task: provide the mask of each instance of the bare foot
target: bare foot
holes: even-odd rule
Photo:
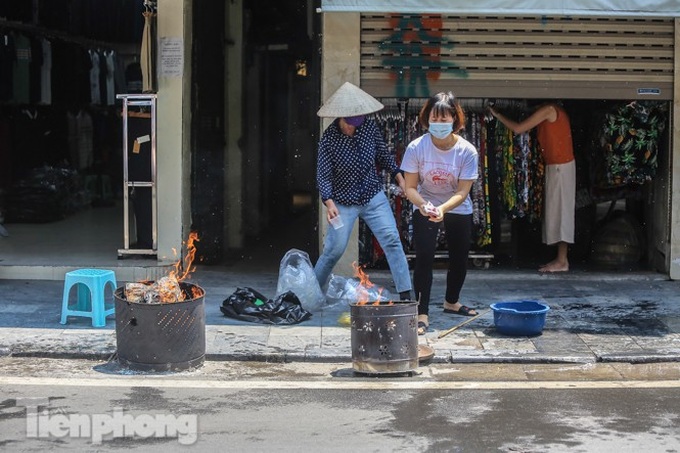
[[[539,272],[546,273],[565,272],[569,271],[569,264],[556,261],[553,261],[549,263],[538,268]]]

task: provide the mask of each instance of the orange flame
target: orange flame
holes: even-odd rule
[[[169,277],[176,279],[176,281],[181,282],[190,277],[190,273],[195,271],[195,266],[192,267],[196,252],[196,248],[193,242],[199,242],[198,234],[194,231],[191,231],[186,242],[186,246],[187,252],[183,261],[181,257],[174,265],[174,270],[169,271]],[[176,250],[173,249],[174,253],[177,254]]]
[[[359,266],[355,260],[352,264],[354,271],[354,276],[359,278],[361,285],[367,288],[374,286],[374,284],[370,281],[369,276],[362,270],[362,266]]]
[[[187,242],[183,242],[186,246],[187,251],[183,261],[180,257],[174,265],[174,268],[169,271],[167,276],[161,278],[155,282],[140,282],[146,286],[142,299],[150,298],[157,301],[156,303],[171,303],[184,301],[188,295],[181,289],[180,282],[189,278],[191,273],[196,269],[193,263],[196,253],[195,242],[199,241],[197,232],[190,232]],[[191,286],[191,298],[197,298],[203,296],[203,290],[196,286]],[[131,291],[140,291],[137,287],[131,289]],[[177,256],[177,251],[173,249],[175,256]],[[131,293],[131,296],[139,296]]]
[[[192,294],[192,298],[195,299],[199,297],[203,296],[204,292],[198,287],[196,286],[192,286],[191,288]]]
[[[360,285],[358,286],[357,297],[358,300],[357,305],[364,305],[368,304],[369,300],[369,294],[367,289],[376,285],[370,281],[369,277],[356,262],[353,262],[352,265],[354,269],[354,276],[360,280]],[[377,300],[372,303],[372,305],[377,306],[381,304],[381,296],[384,288],[379,288]],[[386,305],[392,305],[394,301],[389,301]]]
[[[357,305],[364,305],[368,303],[368,292],[365,288],[370,288],[374,285],[369,279],[369,277],[356,262],[352,262],[352,266],[354,270],[354,276],[359,278],[360,284],[358,287],[357,301]]]

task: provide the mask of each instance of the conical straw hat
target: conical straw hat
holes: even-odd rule
[[[349,82],[345,82],[321,107],[316,114],[320,117],[349,117],[368,114],[376,112],[384,108],[384,105],[363,90]]]

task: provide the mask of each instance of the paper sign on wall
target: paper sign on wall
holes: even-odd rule
[[[184,47],[183,39],[176,37],[160,37],[160,64],[161,68],[160,75],[163,77],[180,77],[183,71]]]

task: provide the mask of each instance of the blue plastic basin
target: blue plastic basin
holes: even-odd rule
[[[545,323],[546,315],[550,308],[548,305],[534,301],[528,301],[524,301],[492,303],[490,306],[494,314],[494,323],[497,331],[503,334],[513,336],[531,336],[541,334]]]

